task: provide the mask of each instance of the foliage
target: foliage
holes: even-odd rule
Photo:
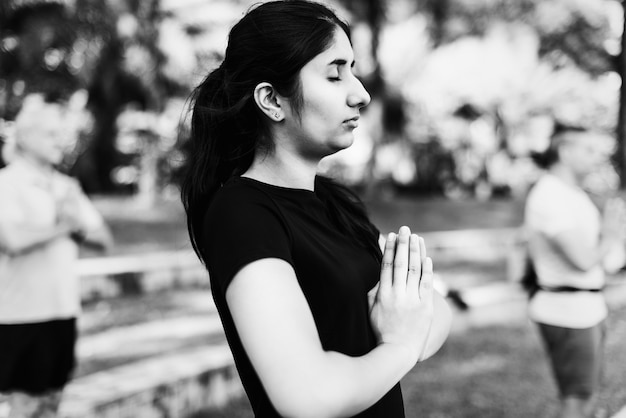
[[[361,149],[328,164],[328,169],[358,185],[378,181],[426,191],[447,191],[454,195],[484,194],[518,188],[520,173],[530,173],[526,153],[544,142],[552,120],[571,120],[612,132],[616,124],[619,77],[614,73],[622,27],[622,5],[614,0],[367,0],[334,0],[329,3],[352,22],[358,72],[375,99],[363,117],[369,119],[369,133],[360,133]],[[157,151],[150,189],[166,191],[176,169],[177,154],[185,138],[164,137],[157,129],[144,133],[158,142],[153,148],[150,141],[136,141],[137,149],[130,154],[116,146],[128,139],[128,132],[118,132],[127,111],[137,112],[155,119],[171,119],[173,102],[178,106],[179,119],[184,112],[183,97],[221,60],[229,28],[255,0],[214,0],[204,3],[157,0],[124,2],[92,0],[0,2],[0,119],[12,119],[23,96],[32,90],[68,98],[77,89],[88,89],[90,108],[95,117],[92,131],[84,133],[72,171],[80,177],[88,191],[140,190],[141,154]]]
[[[525,185],[518,180],[525,172],[532,181],[532,167],[527,159],[528,152],[544,147],[554,121],[577,124],[609,132],[615,130],[619,93],[620,78],[614,71],[615,49],[610,47],[620,38],[621,22],[615,23],[615,7],[621,10],[619,3],[612,1],[573,2],[569,1],[448,0],[441,2],[422,2],[421,14],[393,22],[384,30],[381,43],[383,72],[391,85],[404,93],[408,108],[406,139],[423,152],[423,143],[435,141],[441,144],[453,161],[452,175],[442,176],[441,188],[455,196],[478,194],[488,197],[493,191],[524,190]],[[424,172],[421,178],[416,176],[408,184],[418,185],[425,177],[437,178]],[[422,40],[396,49],[404,39]]]

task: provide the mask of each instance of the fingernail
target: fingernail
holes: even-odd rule
[[[410,229],[406,226],[402,226],[399,231],[400,234],[410,234]]]
[[[387,239],[390,241],[394,241],[396,237],[396,234],[392,232],[390,234],[389,232]]]

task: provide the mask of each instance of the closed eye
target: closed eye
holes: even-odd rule
[[[336,74],[333,72],[328,78],[329,81],[337,82],[342,80],[341,74],[345,69],[349,62],[344,59],[336,59],[329,63],[329,66],[334,67],[333,70],[336,70]],[[350,71],[354,66],[354,60],[350,62]]]

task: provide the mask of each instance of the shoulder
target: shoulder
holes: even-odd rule
[[[204,221],[204,233],[211,231],[239,235],[248,234],[266,235],[279,229],[287,230],[285,218],[279,202],[267,192],[254,184],[236,179],[225,184],[216,194],[213,198],[206,213]]]
[[[54,171],[53,178],[53,182],[60,186],[64,188],[82,192],[82,188],[79,182],[76,178],[70,176],[59,171]]]
[[[14,164],[10,164],[2,168],[0,168],[0,181],[5,182],[11,179],[21,177],[16,175],[16,170]]]
[[[577,196],[570,187],[565,185],[563,182],[551,175],[544,175],[532,188],[528,196],[527,206],[536,210],[543,209],[549,210],[552,209],[557,209],[569,205],[569,201]]]
[[[15,166],[9,165],[1,169],[0,170],[0,193],[5,194],[9,193],[14,190],[18,190],[25,182],[24,176],[20,174],[18,169],[17,171]]]
[[[221,214],[228,217],[234,215],[254,215],[260,212],[278,212],[278,206],[275,200],[269,194],[252,184],[236,179],[227,183],[218,190],[210,204],[208,212],[212,214]]]

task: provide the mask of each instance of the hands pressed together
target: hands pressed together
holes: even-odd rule
[[[387,343],[403,345],[409,349],[415,361],[421,361],[429,357],[437,351],[447,336],[449,329],[449,317],[443,335],[435,338],[440,341],[429,341],[435,312],[435,300],[433,286],[433,262],[427,255],[423,238],[411,233],[408,227],[402,226],[398,234],[390,233],[386,239],[381,266],[380,281],[369,293],[370,319],[374,330],[380,343]],[[443,302],[448,317],[450,312]]]
[[[622,242],[626,241],[626,205],[622,199],[618,198],[611,198],[605,204],[603,210],[603,216],[602,235],[615,241]]]
[[[65,192],[65,194],[57,201],[58,220],[59,224],[64,225],[74,234],[83,235],[87,228],[83,220],[80,209],[80,193],[77,184],[72,184]]]

